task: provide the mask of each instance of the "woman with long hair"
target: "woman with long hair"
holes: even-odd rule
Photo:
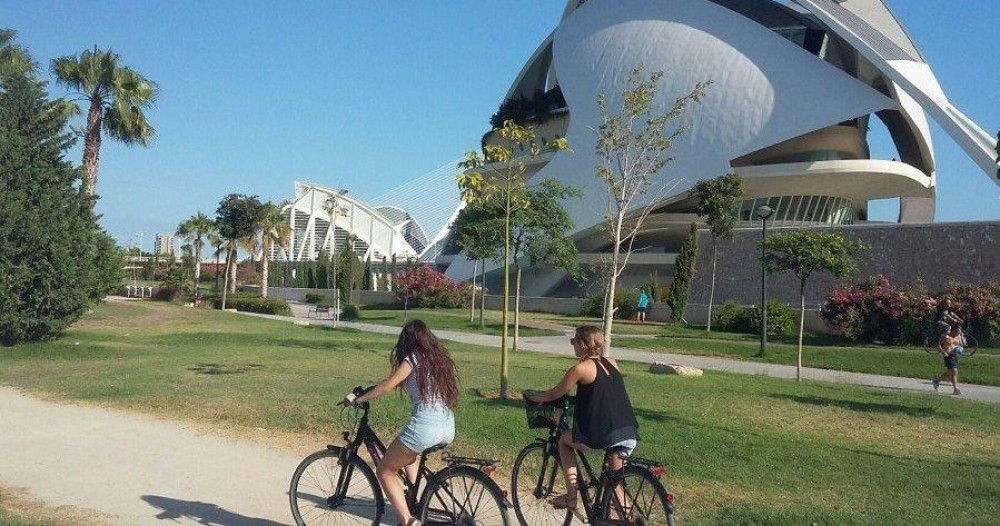
[[[390,355],[392,374],[371,391],[353,400],[357,404],[373,400],[397,388],[405,389],[413,404],[412,416],[396,438],[388,447],[384,457],[377,466],[376,473],[384,491],[397,515],[400,525],[409,526],[420,521],[411,516],[405,501],[404,489],[397,476],[403,469],[410,481],[416,481],[418,456],[424,451],[435,446],[447,444],[454,440],[455,428],[453,409],[457,406],[458,385],[456,368],[447,350],[421,320],[412,320],[404,326]]]

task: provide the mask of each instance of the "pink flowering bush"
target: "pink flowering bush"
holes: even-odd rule
[[[838,288],[834,290],[822,309],[821,314],[828,325],[849,339],[857,341],[898,345],[903,344],[923,344],[928,335],[936,331],[936,320],[939,301],[947,298],[952,300],[953,310],[962,318],[968,321],[973,334],[986,339],[996,339],[1000,334],[1000,285],[992,283],[981,286],[952,285],[938,294],[929,294],[921,283],[908,289],[892,285],[883,275],[865,282]]]
[[[436,271],[428,265],[424,265],[400,271],[394,275],[392,283],[398,299],[408,308],[416,307],[429,308],[461,308],[468,297],[467,288]]]

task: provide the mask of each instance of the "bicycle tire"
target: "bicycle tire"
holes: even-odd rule
[[[344,497],[345,501],[356,501],[355,506],[346,506],[339,503],[335,508],[328,503],[334,492],[342,467],[340,460],[341,447],[334,447],[315,452],[304,459],[296,469],[290,482],[289,497],[293,518],[298,526],[313,524],[328,524],[332,516],[335,524],[339,524],[342,518],[346,524],[358,524],[358,516],[365,519],[371,518],[373,526],[379,525],[384,509],[384,499],[373,470],[359,456],[353,456],[348,462],[349,467],[346,484],[348,493]],[[316,495],[306,490],[321,493]]]
[[[572,522],[572,512],[568,510],[563,514],[548,503],[548,499],[563,493],[565,485],[558,456],[549,454],[549,444],[537,442],[524,447],[515,460],[512,473],[511,496],[516,518],[521,526],[535,526],[539,525],[552,526],[558,525],[567,526]]]
[[[446,467],[435,474],[423,494],[420,503],[420,522],[424,525],[442,524],[465,526],[485,525],[496,526],[510,526],[509,516],[505,497],[497,484],[479,469],[465,465]]]
[[[964,357],[971,357],[975,355],[979,347],[978,340],[973,336],[965,333],[964,337],[966,340],[966,344],[964,347]]]
[[[623,492],[626,497],[623,504],[614,488],[610,486],[610,477],[602,493],[599,517],[607,524],[638,526],[674,526],[673,506],[669,503],[667,490],[660,481],[646,468],[628,464],[624,469],[622,479]],[[636,510],[636,505],[629,506],[629,502],[649,503],[646,510]]]

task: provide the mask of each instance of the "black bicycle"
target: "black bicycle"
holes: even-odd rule
[[[577,450],[579,496],[585,515],[581,516],[577,510],[557,510],[547,500],[565,493],[565,484],[559,458],[558,444],[561,432],[567,428],[567,414],[575,401],[574,397],[566,397],[543,405],[525,401],[529,429],[548,429],[548,437],[537,439],[520,452],[513,465],[512,486],[512,497],[515,514],[521,525],[570,525],[574,515],[590,524],[655,525],[674,525],[673,497],[659,480],[665,471],[661,463],[633,456],[625,458],[623,469],[615,470],[611,467],[612,455],[621,455],[613,448],[605,451],[601,473],[596,475],[585,455]]]
[[[343,431],[344,447],[331,445],[305,458],[296,469],[291,480],[289,495],[292,514],[297,525],[316,524],[379,524],[385,510],[383,494],[372,467],[358,454],[363,444],[375,465],[384,457],[386,447],[369,425],[370,403],[365,403],[351,409],[343,402],[344,411],[350,411],[357,423],[352,439],[350,431]],[[427,454],[444,449],[444,444],[425,451],[420,457],[417,480],[412,483],[402,471],[400,477],[403,483],[410,512],[424,524],[435,524],[509,526],[508,506],[503,490],[490,478],[498,463],[494,460],[444,455],[446,467],[434,473],[426,465]],[[361,396],[375,387],[363,388],[359,386],[352,391],[355,396]],[[426,479],[422,493],[418,490]]]
[[[936,325],[927,334],[925,338],[925,343],[924,348],[927,353],[931,355],[935,355],[939,354],[938,347],[942,334],[942,330],[940,326]],[[967,342],[963,347],[962,357],[971,357],[975,355],[979,347],[978,341],[969,331],[966,326],[959,327],[962,335]]]

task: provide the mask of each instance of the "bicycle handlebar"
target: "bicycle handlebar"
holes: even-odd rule
[[[372,385],[368,387],[356,386],[342,401],[337,403],[338,406],[347,407],[354,404],[353,403],[358,397],[362,396],[375,389],[378,385]],[[365,402],[362,406],[367,406],[369,402]]]

